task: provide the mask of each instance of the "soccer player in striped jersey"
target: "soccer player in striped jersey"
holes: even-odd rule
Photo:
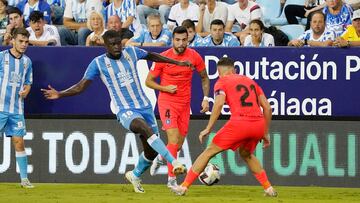
[[[24,55],[29,43],[29,32],[24,28],[15,28],[12,33],[12,47],[11,49],[0,52],[0,86],[1,84],[0,93],[0,131],[8,137],[11,137],[15,149],[16,161],[20,170],[21,186],[25,188],[31,188],[35,187],[29,182],[27,175],[27,168],[28,162],[25,150],[23,137],[26,135],[25,121],[24,116],[24,100],[30,92],[32,81],[32,63],[29,57]]]
[[[201,143],[209,135],[213,128],[215,123],[219,116],[225,102],[229,105],[231,113],[230,120],[217,132],[209,146],[198,157],[189,171],[183,183],[179,186],[172,187],[171,190],[178,195],[184,195],[194,181],[205,168],[209,160],[217,154],[228,149],[237,150],[242,158],[246,163],[253,174],[263,187],[266,196],[276,197],[277,193],[271,185],[268,179],[265,171],[258,160],[253,153],[258,143],[263,140],[264,148],[270,146],[270,139],[268,133],[272,115],[271,107],[260,86],[253,80],[245,76],[236,74],[234,67],[234,60],[224,57],[218,61],[217,68],[219,74],[219,78],[214,87],[215,97],[215,101],[209,121],[207,126],[204,130],[200,132],[199,139]]]
[[[140,134],[140,138],[143,144],[144,152],[140,154],[139,160],[133,171],[128,171],[125,175],[127,180],[133,184],[135,192],[140,193],[145,192],[141,185],[140,177],[150,166],[152,162],[158,154],[162,155],[165,159],[173,165],[175,174],[181,174],[186,172],[185,166],[175,159],[167,149],[164,143],[157,135],[159,132],[152,106],[141,87],[136,67],[136,62],[141,59],[175,64],[183,66],[193,66],[188,62],[177,61],[162,56],[156,53],[150,52],[131,46],[125,47],[122,51],[121,37],[121,33],[110,30],[104,33],[103,37],[107,53],[96,57],[89,65],[82,79],[78,83],[67,89],[62,91],[57,91],[49,85],[48,89],[42,89],[44,96],[48,99],[57,99],[62,97],[73,96],[79,94],[85,90],[96,77],[100,77],[107,88],[111,98],[118,110],[117,117],[118,121],[127,129],[135,133]]]

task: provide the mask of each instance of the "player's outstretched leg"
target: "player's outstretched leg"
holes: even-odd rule
[[[131,123],[130,126],[130,130],[136,133],[146,136],[146,140],[149,145],[167,161],[172,164],[174,168],[173,171],[175,175],[179,175],[185,173],[187,171],[185,166],[173,157],[166,147],[164,143],[152,130],[146,123],[144,119],[139,118],[135,118]]]
[[[203,151],[196,160],[188,172],[183,183],[179,186],[171,187],[171,191],[175,193],[177,195],[181,196],[185,195],[189,188],[199,175],[205,168],[211,158],[222,151],[224,150],[212,143],[208,146],[208,148]]]
[[[247,164],[249,168],[252,172],[255,177],[262,186],[263,186],[265,194],[263,195],[267,196],[272,197],[276,197],[279,195],[278,194],[274,188],[272,187],[270,182],[269,181],[265,171],[262,167],[259,161],[253,154],[246,150],[241,148],[239,148],[239,151],[240,155],[242,158]]]
[[[34,188],[34,187],[28,179],[27,174],[27,170],[28,162],[27,155],[25,151],[24,145],[24,141],[22,137],[14,136],[12,138],[13,143],[16,153],[16,161],[19,167],[20,173],[20,177],[21,181],[20,186],[23,188]]]

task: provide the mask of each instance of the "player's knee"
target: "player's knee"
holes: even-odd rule
[[[249,151],[243,150],[240,149],[239,152],[242,159],[247,162],[248,161],[250,160],[252,156],[250,155],[252,155]]]
[[[137,118],[133,120],[130,125],[130,130],[136,133],[138,133],[142,135],[146,136],[146,138],[148,138],[153,134],[152,130],[144,120],[140,118]]]
[[[16,151],[22,151],[26,150],[24,148],[24,141],[21,139],[13,139],[12,142],[13,140],[13,144]]]

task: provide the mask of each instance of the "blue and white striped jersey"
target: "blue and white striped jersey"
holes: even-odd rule
[[[193,37],[192,41],[189,42],[189,47],[193,47],[200,46],[201,43],[203,39],[201,36],[196,33],[195,32],[194,39]]]
[[[105,22],[106,25],[109,17],[114,15],[118,15],[122,22],[125,22],[129,16],[135,17],[134,18],[133,23],[129,26],[129,30],[133,32],[134,33],[140,33],[140,32],[142,28],[140,23],[138,14],[136,10],[136,4],[135,0],[123,0],[121,6],[117,9],[114,5],[114,3],[109,4],[104,10],[104,14],[103,14]]]
[[[108,57],[104,54],[97,57],[90,63],[84,75],[84,79],[92,80],[99,76],[107,88],[112,101],[115,103],[119,110],[128,109],[132,109],[134,108],[139,109],[151,106],[151,104],[149,100],[142,89],[137,70],[136,65],[137,61],[147,56],[147,52],[145,50],[137,48],[132,46],[127,46],[129,47],[124,48],[122,52],[121,58],[117,60],[112,59]]]
[[[314,41],[323,42],[329,40],[334,41],[336,37],[336,35],[334,31],[332,30],[328,30],[326,27],[323,33],[318,39],[314,39],[313,36],[313,30],[311,29],[308,30],[303,33],[298,39],[301,40],[310,40]]]
[[[169,29],[165,28],[163,28],[158,36],[154,39],[151,34],[149,30],[146,27],[144,30],[143,28],[139,35],[134,36],[131,40],[131,41],[141,43],[151,43],[162,42],[166,45],[163,46],[170,46],[172,43],[172,33]]]
[[[238,40],[236,36],[230,33],[224,33],[224,37],[222,43],[217,45],[215,45],[212,39],[211,35],[209,35],[204,38],[198,43],[197,42],[196,46],[207,46],[205,47],[213,46],[217,46],[232,47],[236,47],[240,46],[240,42]]]
[[[0,52],[0,86],[1,84],[0,93],[0,112],[4,112],[16,114],[24,114],[24,107],[23,98],[19,97],[19,93],[22,89],[24,85],[32,85],[32,63],[29,57],[24,55],[19,59],[15,58],[8,49],[4,51]]]
[[[341,36],[342,33],[345,32],[347,26],[350,25],[351,25],[351,19],[353,11],[351,7],[349,5],[345,4],[343,4],[343,5],[340,12],[336,15],[331,14],[328,7],[324,7],[323,12],[325,14],[326,18],[326,28],[335,32],[336,36],[336,37]]]

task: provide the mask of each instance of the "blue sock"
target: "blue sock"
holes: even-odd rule
[[[27,178],[27,167],[28,163],[27,156],[25,152],[26,151],[21,151],[23,152],[16,152],[16,160],[19,167],[20,173],[20,178],[22,179]]]
[[[168,150],[165,145],[163,141],[155,134],[154,134],[149,138],[147,140],[148,144],[157,152],[167,161],[170,163],[172,163],[175,159]]]
[[[146,159],[145,155],[144,157],[144,152],[142,152],[140,156],[139,155],[139,159],[138,162],[133,171],[133,173],[135,176],[139,178],[150,166],[152,162],[151,160]]]

